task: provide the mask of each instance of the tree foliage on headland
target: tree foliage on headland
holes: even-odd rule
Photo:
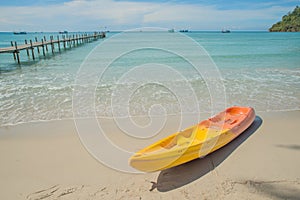
[[[296,7],[292,13],[290,12],[282,17],[282,21],[278,22],[272,26],[269,30],[271,32],[300,32],[300,7],[298,6],[296,6]]]

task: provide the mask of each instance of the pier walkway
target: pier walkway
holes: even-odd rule
[[[31,51],[32,59],[35,60],[34,48],[37,48],[38,53],[40,53],[40,47],[42,50],[42,52],[45,57],[46,55],[46,50],[48,53],[48,44],[50,47],[53,54],[55,50],[55,44],[57,44],[57,47],[60,52],[61,48],[61,44],[63,44],[64,49],[73,47],[81,43],[84,43],[96,40],[100,38],[105,38],[106,36],[104,32],[96,32],[92,34],[70,35],[62,35],[62,36],[61,40],[58,35],[56,40],[52,37],[54,36],[50,36],[50,40],[46,40],[46,39],[45,35],[42,40],[38,41],[35,37],[35,41],[29,40],[29,42],[25,39],[25,44],[19,45],[15,42],[11,41],[11,45],[10,47],[0,48],[0,53],[12,53],[13,55],[14,60],[16,60],[20,65],[20,54],[19,56],[20,51],[25,50],[27,51],[27,55],[30,56],[29,52]]]

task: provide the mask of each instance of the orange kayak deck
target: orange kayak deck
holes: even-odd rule
[[[146,172],[151,172],[170,168],[204,156],[220,148],[230,142],[248,128],[253,123],[255,116],[254,108],[248,107],[239,107],[235,106],[226,109],[226,110],[206,120],[202,121],[198,124],[164,138],[145,148],[137,152],[129,159],[129,164],[134,168]]]

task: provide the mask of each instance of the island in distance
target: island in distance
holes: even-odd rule
[[[274,23],[270,29],[269,27],[269,31],[272,32],[300,32],[300,7],[298,6],[296,6],[296,7],[292,13],[290,12],[282,17],[282,21],[278,22],[275,25]]]

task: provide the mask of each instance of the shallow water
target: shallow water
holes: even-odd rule
[[[300,33],[239,32],[233,32],[229,34],[224,34],[217,32],[193,32],[185,34],[200,44],[211,57],[219,70],[221,75],[221,80],[225,87],[226,101],[227,106],[235,105],[252,106],[258,111],[300,110]],[[189,94],[188,88],[182,87],[187,83],[192,87],[196,97],[200,112],[210,112],[212,100],[207,85],[215,83],[203,79],[188,62],[179,56],[166,51],[156,49],[146,48],[131,52],[114,60],[98,82],[95,92],[95,101],[94,110],[87,110],[83,117],[88,117],[95,114],[99,117],[123,116],[124,113],[112,112],[113,109],[117,111],[119,105],[127,107],[131,115],[147,115],[151,106],[159,104],[164,108],[163,114],[176,114],[182,112],[182,108],[175,93],[165,86],[175,87],[184,94]],[[83,62],[94,48],[116,36],[116,33],[109,33],[106,39],[84,44],[77,48],[57,52],[53,55],[49,52],[45,58],[40,54],[35,61],[27,57],[25,50],[21,54],[21,66],[15,62],[11,54],[0,54],[0,125],[14,124],[33,121],[73,118],[72,98],[76,76]],[[147,63],[157,63],[170,66],[186,79],[182,80],[173,80],[166,78],[164,83],[142,84],[138,81],[120,82],[121,78],[133,68]],[[24,39],[33,39],[56,34],[52,33],[39,33],[23,35],[14,35],[10,33],[0,33],[0,47],[9,46],[11,40],[22,43]],[[118,88],[130,88],[134,89],[129,99],[122,99],[122,96],[117,97],[116,104],[112,103],[112,97]],[[197,111],[193,106],[193,96],[186,95],[185,102],[191,105],[187,112]],[[121,45],[130,45],[130,38],[120,36]],[[93,67],[97,68],[108,57],[99,57]],[[106,51],[113,56],[118,44],[113,44]],[[166,44],[174,40],[172,34],[168,32],[170,41],[160,41]],[[146,34],[144,38],[150,40],[158,35]],[[130,37],[137,37],[137,33],[130,33]],[[145,78],[150,74],[144,74]],[[128,104],[121,104],[128,101]]]

